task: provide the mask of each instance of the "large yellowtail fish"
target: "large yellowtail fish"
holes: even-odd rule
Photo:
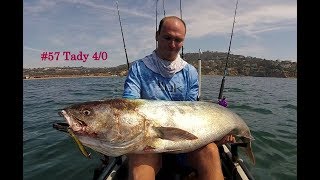
[[[83,145],[103,154],[109,156],[118,156],[130,153],[159,153],[164,152],[177,153],[190,152],[212,142],[220,140],[227,135],[234,135],[239,140],[248,144],[245,148],[247,154],[254,164],[255,160],[251,147],[252,136],[248,127],[242,118],[230,110],[217,104],[201,101],[168,101],[135,99],[113,99],[80,103],[65,108],[60,112],[64,117],[75,135]]]

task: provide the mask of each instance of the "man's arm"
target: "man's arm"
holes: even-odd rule
[[[140,92],[141,90],[141,84],[140,79],[138,76],[138,63],[133,63],[130,69],[129,70],[127,77],[124,84],[123,98],[129,98],[133,99],[140,98],[141,96]]]

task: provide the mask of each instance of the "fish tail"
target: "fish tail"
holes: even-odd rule
[[[250,139],[247,143],[247,145],[245,151],[247,155],[250,159],[254,166],[255,164],[255,159],[252,149],[251,145],[251,141]]]

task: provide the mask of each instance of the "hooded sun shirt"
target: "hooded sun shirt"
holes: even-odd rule
[[[144,64],[150,69],[154,72],[160,74],[164,77],[166,78],[170,78],[177,72],[181,71],[187,64],[187,62],[182,59],[179,54],[177,56],[175,60],[173,61],[164,60],[158,57],[154,50],[153,53],[151,55],[147,56],[143,59]]]
[[[161,59],[156,55],[154,50],[153,53],[149,55],[142,59],[137,60],[133,62],[130,69],[127,77],[125,81],[123,95],[124,98],[137,98],[159,100],[191,101],[195,101],[197,99],[199,86],[198,83],[198,75],[197,71],[194,66],[190,65],[179,56],[173,61],[168,61]]]

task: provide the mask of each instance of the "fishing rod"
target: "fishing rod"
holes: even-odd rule
[[[164,0],[163,1],[163,6],[164,16],[165,18],[165,9]]]
[[[155,29],[156,27],[156,34],[157,32],[157,13],[158,15],[157,11],[158,7],[157,9],[158,0],[156,0],[156,24]],[[155,41],[156,45],[156,50],[158,46],[157,41],[158,40]]]
[[[198,96],[197,100],[199,101],[201,96],[201,90],[202,86],[201,85],[202,80],[201,76],[202,78],[201,65],[201,56],[202,52],[200,48],[198,54],[198,78],[199,76],[198,80],[199,84],[199,88],[197,89],[199,89]]]
[[[237,0],[236,5],[235,11],[234,13],[234,17],[232,29],[231,36],[230,40],[229,45],[227,56],[226,62],[225,64],[224,73],[221,83],[218,99],[219,101],[222,98],[223,92],[225,81],[225,77],[227,73],[228,63],[230,52],[231,45],[233,34],[234,27],[235,21],[236,13],[238,2],[238,0]]]
[[[180,18],[182,21],[182,4],[181,0],[180,1]],[[183,51],[184,47],[182,46],[181,50],[182,50],[181,58],[183,58],[184,54]]]
[[[157,28],[158,24],[157,26],[157,22],[158,10],[157,12],[158,8],[157,9],[158,1],[160,0],[156,0],[156,33],[158,29]],[[165,18],[165,11],[164,0],[163,1],[163,6],[164,16]],[[157,40],[156,42],[156,49],[158,47]]]
[[[116,1],[117,8],[119,20],[121,31],[123,43],[124,47],[125,53],[127,64],[127,68],[129,71],[129,63],[127,54],[125,42],[123,33],[121,21],[120,14],[118,6],[118,1]]]

